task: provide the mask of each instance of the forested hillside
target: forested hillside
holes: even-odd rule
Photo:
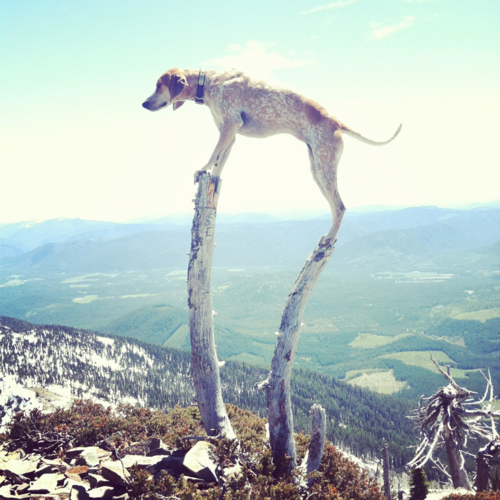
[[[43,386],[55,392],[64,390],[80,397],[94,396],[111,403],[130,402],[161,409],[171,408],[176,404],[189,405],[195,395],[190,376],[190,353],[180,350],[152,345],[140,341],[55,325],[41,326],[5,317],[0,317],[0,372],[14,377],[18,383],[31,387]],[[296,431],[310,429],[309,409],[312,404],[319,403],[325,407],[328,425],[327,436],[333,442],[348,448],[359,455],[378,455],[382,437],[390,443],[395,467],[400,468],[411,458],[412,453],[407,447],[415,443],[416,437],[413,427],[406,417],[415,405],[407,401],[375,394],[356,387],[352,387],[333,378],[306,370],[295,369],[292,378],[292,396]],[[228,361],[221,371],[224,401],[266,416],[265,396],[254,389],[254,384],[268,375],[266,370],[243,363]]]

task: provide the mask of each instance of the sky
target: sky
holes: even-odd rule
[[[171,107],[154,114],[143,109],[140,104],[153,92],[157,78],[169,68],[241,69],[264,79],[281,83],[319,102],[328,112],[356,131],[375,140],[387,140],[402,122],[402,133],[389,146],[372,147],[347,136],[339,173],[339,190],[347,209],[370,205],[399,206],[463,206],[500,199],[500,2],[496,0],[275,0],[232,1],[98,0],[0,0],[0,223],[68,217],[96,220],[125,221],[154,214],[189,213],[193,207],[193,173],[207,163],[219,136],[208,108],[188,103],[173,114]],[[280,135],[265,139],[238,138],[224,170],[219,212],[230,213],[329,210],[311,176],[306,146],[290,136]]]

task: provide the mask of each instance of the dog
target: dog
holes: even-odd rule
[[[212,175],[219,177],[228,158],[237,134],[249,137],[263,138],[282,133],[290,134],[307,145],[313,177],[330,206],[333,220],[330,231],[320,241],[320,245],[335,239],[343,217],[345,209],[337,188],[337,170],[343,149],[342,134],[346,134],[370,145],[385,145],[394,140],[401,130],[402,124],[388,141],[376,142],[364,137],[343,124],[316,102],[288,89],[279,88],[251,78],[239,70],[219,71],[186,70],[175,68],[169,70],[158,79],[155,92],[141,105],[147,110],[157,111],[172,104],[174,112],[187,101],[194,101],[209,107],[220,134],[218,142],[207,164],[195,174],[195,183],[199,172],[211,170]]]

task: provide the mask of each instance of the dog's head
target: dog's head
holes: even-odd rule
[[[177,68],[175,68],[168,71],[159,78],[157,82],[155,92],[141,105],[146,109],[152,111],[156,111],[169,105],[173,102],[174,111],[185,102],[181,100],[174,102],[173,101],[180,96],[184,89],[188,86],[187,79],[183,71]]]

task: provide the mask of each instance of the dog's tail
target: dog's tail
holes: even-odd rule
[[[402,128],[402,123],[400,125],[395,133],[389,140],[381,142],[374,141],[365,137],[358,133],[343,125],[341,129],[343,133],[344,133],[362,142],[375,146],[380,146],[385,145],[389,143],[395,139],[400,132]]]

